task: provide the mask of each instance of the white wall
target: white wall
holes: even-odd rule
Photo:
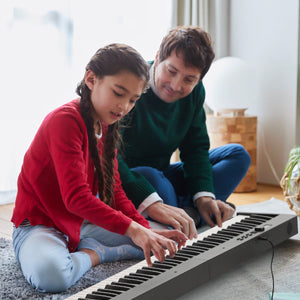
[[[281,179],[290,149],[296,144],[297,79],[298,55],[299,0],[230,0],[230,56],[235,56],[244,59],[255,68],[258,85],[258,93],[256,101],[249,103],[248,114],[258,116],[258,156],[257,160],[258,176],[258,182],[276,184],[278,183],[270,168],[263,145],[263,135],[265,141],[266,149],[269,154],[277,174]]]

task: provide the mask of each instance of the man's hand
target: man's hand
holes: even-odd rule
[[[182,209],[165,204],[160,202],[156,202],[148,207],[146,210],[149,216],[154,220],[160,223],[172,226],[173,228],[183,232],[189,239],[197,238],[197,233],[195,225],[193,219],[188,216],[186,212]]]
[[[231,206],[224,202],[220,200],[215,200],[210,197],[201,197],[196,200],[196,203],[198,210],[203,218],[210,227],[214,227],[215,225],[212,220],[211,217],[214,213],[216,220],[217,224],[220,228],[222,225],[222,223],[232,217],[234,213],[234,209]]]

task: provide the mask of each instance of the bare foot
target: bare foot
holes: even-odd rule
[[[85,253],[89,255],[91,261],[92,267],[93,267],[99,264],[100,263],[100,259],[96,251],[89,249],[85,248],[81,248],[83,249],[78,250]]]

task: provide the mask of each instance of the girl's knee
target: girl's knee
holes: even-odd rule
[[[37,290],[41,292],[62,292],[69,288],[72,284],[71,280],[72,266],[72,261],[70,256],[63,262],[56,257],[49,255],[51,256],[43,257],[39,256],[32,259],[30,263],[30,273],[24,274],[28,282]]]

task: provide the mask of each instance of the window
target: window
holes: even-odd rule
[[[76,97],[75,90],[77,84],[83,77],[86,64],[97,49],[110,43],[117,42],[129,44],[138,50],[146,60],[153,60],[162,38],[171,27],[172,0],[126,0],[112,0],[108,1],[100,0],[26,0],[7,0],[0,3],[0,35],[1,39],[0,56],[0,76],[2,89],[0,117],[1,135],[0,163],[1,167],[0,176],[0,194],[9,191],[16,190],[16,183],[24,155],[33,138],[35,133],[46,114],[56,107],[71,100]]]

